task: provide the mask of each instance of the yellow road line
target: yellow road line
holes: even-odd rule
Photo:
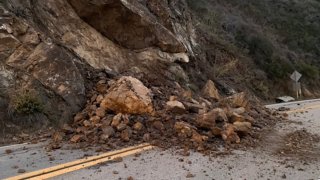
[[[59,165],[44,169],[24,174],[6,179],[7,180],[13,180],[34,179],[45,179],[53,177],[70,172],[84,168],[88,167],[104,162],[110,161],[118,157],[122,157],[138,153],[147,150],[154,148],[155,147],[148,144],[142,144],[140,145],[126,148],[116,151],[110,152],[95,156],[89,157],[85,159],[78,160],[71,162]]]
[[[303,108],[293,110],[285,111],[283,112],[286,113],[290,113],[301,112],[309,110],[314,109],[320,108],[320,105],[313,105],[311,106],[307,106]]]

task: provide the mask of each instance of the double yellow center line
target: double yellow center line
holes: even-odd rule
[[[139,153],[143,151],[149,150],[154,148],[155,147],[151,145],[146,143],[136,146],[134,146],[126,148],[116,151],[110,152],[95,156],[90,157],[59,165],[44,169],[20,175],[13,177],[8,178],[5,180],[22,180],[29,179],[34,180],[47,179],[61,175],[70,172],[85,168],[99,164],[104,162],[111,161],[117,158],[131,155]]]

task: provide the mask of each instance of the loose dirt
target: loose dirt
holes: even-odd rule
[[[283,137],[283,142],[284,143],[280,144],[279,148],[276,152],[278,155],[291,157],[299,159],[310,160],[318,160],[320,157],[320,147],[318,143],[320,142],[320,136],[318,135],[309,133],[306,129],[301,129],[303,130],[297,130],[293,132],[291,132],[287,134]]]

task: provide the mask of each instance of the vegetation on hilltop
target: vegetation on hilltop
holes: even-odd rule
[[[189,5],[195,16],[199,29],[211,38],[214,43],[207,43],[208,49],[218,45],[223,47],[227,52],[236,56],[243,63],[246,58],[258,69],[262,70],[266,75],[265,80],[270,89],[275,82],[280,82],[287,81],[289,76],[295,69],[299,71],[304,75],[302,80],[304,84],[314,85],[318,85],[320,65],[319,57],[320,57],[320,0],[306,0],[302,1],[294,0],[262,0],[258,1],[254,0],[187,0]]]

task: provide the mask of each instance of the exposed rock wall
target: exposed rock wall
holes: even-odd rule
[[[1,96],[6,104],[13,98],[16,86],[22,89],[33,89],[39,93],[47,109],[44,113],[49,120],[56,119],[62,121],[68,119],[83,106],[86,97],[87,77],[90,72],[85,71],[86,67],[93,70],[121,73],[128,72],[142,72],[147,76],[157,73],[169,78],[183,75],[183,80],[188,81],[188,79],[180,66],[174,62],[189,63],[189,57],[194,55],[193,48],[196,44],[194,30],[184,0],[164,1],[154,0],[150,1],[120,0],[22,0],[7,0],[4,5],[10,12],[1,9],[0,18],[0,87],[7,90]],[[11,106],[7,104],[7,109]],[[7,94],[8,90],[12,92]]]
[[[78,56],[86,61],[95,68],[104,69],[111,69],[120,72],[128,68],[127,66],[131,64],[143,63],[145,61],[152,61],[153,65],[156,60],[169,61],[167,62],[179,61],[181,56],[178,54],[192,52],[190,43],[188,43],[189,35],[182,38],[179,30],[172,32],[163,26],[153,14],[142,4],[135,1],[88,1],[84,0],[78,1],[74,1],[70,0],[70,5],[66,0],[48,1],[34,0],[31,7],[25,7],[23,11],[27,18],[31,21],[49,36],[53,41],[62,45],[75,52]],[[11,9],[15,12],[17,4],[21,5],[20,1],[16,0]],[[183,61],[188,62],[188,57],[184,56]],[[187,26],[179,24],[180,27]],[[177,27],[176,22],[172,22]],[[138,52],[132,51],[137,49]]]
[[[41,113],[46,114],[48,119],[58,122],[62,122],[72,117],[73,113],[79,110],[83,105],[85,98],[85,85],[83,75],[84,74],[76,65],[78,58],[64,48],[50,42],[46,41],[44,34],[35,30],[24,21],[7,12],[3,11],[0,17],[6,17],[6,21],[2,21],[0,36],[0,65],[1,69],[0,78],[0,82],[1,94],[0,99],[4,102],[0,119],[14,118],[22,118],[15,111],[12,102],[18,100],[22,100],[16,98],[22,98],[25,91],[35,91],[41,104],[46,108]]]

